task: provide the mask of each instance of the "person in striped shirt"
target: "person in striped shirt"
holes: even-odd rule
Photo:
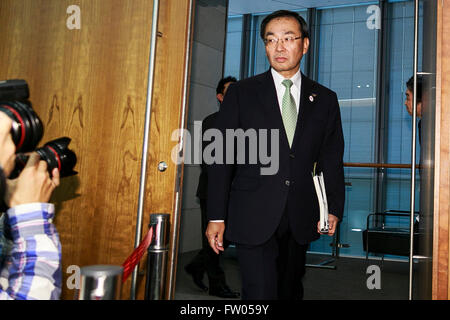
[[[53,191],[59,184],[59,170],[53,169],[51,179],[47,169],[47,163],[41,160],[38,154],[34,152],[30,155],[28,162],[17,179],[13,180],[6,179],[14,167],[15,154],[15,147],[10,134],[12,122],[6,115],[0,112],[0,194],[1,198],[9,208],[0,216],[0,300],[59,299],[61,291],[61,246],[58,233],[52,222],[54,215],[54,205],[48,202]]]

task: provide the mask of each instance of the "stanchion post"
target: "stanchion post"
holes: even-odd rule
[[[92,266],[81,267],[81,285],[76,297],[79,300],[120,300],[121,295],[123,267],[114,265],[92,265]]]
[[[145,289],[145,300],[161,300],[165,298],[165,287],[167,268],[170,224],[170,214],[152,214],[150,217],[150,228],[153,228],[153,238],[151,244],[148,249],[147,264],[146,286]]]

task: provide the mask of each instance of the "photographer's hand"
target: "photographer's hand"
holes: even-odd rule
[[[25,167],[14,184],[8,183],[8,186],[11,186],[13,190],[7,192],[6,202],[9,207],[13,207],[22,204],[37,202],[41,202],[43,203],[48,202],[54,189],[60,184],[60,177],[58,169],[55,168],[52,172],[53,179],[51,178],[47,170],[47,162],[40,160],[40,156],[36,152],[32,152]]]
[[[12,121],[7,115],[0,111],[0,165],[3,169],[4,173],[6,177],[10,174],[14,167],[15,153],[15,147],[10,131],[11,131]]]

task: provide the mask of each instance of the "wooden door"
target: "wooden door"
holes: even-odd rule
[[[62,135],[72,138],[71,148],[77,155],[76,176],[63,179],[61,185],[50,200],[56,204],[56,224],[62,244],[63,276],[63,299],[72,299],[75,293],[66,286],[67,267],[100,264],[121,265],[133,250],[136,221],[148,85],[148,74],[153,0],[1,0],[0,8],[0,79],[22,78],[29,82],[30,100],[44,123],[45,132],[41,144]],[[157,42],[156,70],[151,119],[143,234],[147,229],[149,213],[158,212],[174,213],[177,185],[181,184],[180,171],[170,160],[170,151],[178,143],[170,139],[172,131],[181,126],[186,88],[190,1],[161,1],[158,28],[160,35]],[[162,173],[157,170],[157,163],[163,160],[170,166]],[[122,298],[128,299],[130,283],[129,279],[122,290]],[[139,298],[143,297],[143,276],[138,279]]]

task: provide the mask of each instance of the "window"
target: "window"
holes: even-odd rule
[[[388,49],[389,60],[388,64],[389,76],[387,80],[389,84],[388,88],[389,106],[388,112],[386,161],[389,163],[404,163],[409,164],[411,161],[411,146],[412,124],[411,116],[407,112],[404,105],[406,88],[406,83],[413,74],[414,16],[414,8],[412,0],[405,2],[401,2],[391,3],[388,9],[389,29],[387,32],[389,44]],[[400,169],[388,169],[386,172],[386,185],[384,193],[386,208],[401,210],[409,210],[410,203],[410,170]],[[418,163],[420,156],[420,144],[417,144],[416,157]],[[419,53],[418,58],[419,64],[418,69],[421,70],[421,49],[419,46]],[[422,36],[419,32],[419,43],[423,43],[421,39]],[[418,201],[416,203],[416,210],[420,209]],[[421,6],[418,14],[422,12]],[[419,23],[423,20],[420,16]],[[419,199],[417,193],[415,198]],[[421,30],[420,24],[418,29]]]
[[[238,79],[240,78],[240,74],[241,62],[240,64],[241,56],[242,28],[243,19],[242,14],[238,16],[234,16],[228,17],[227,26],[227,34],[225,50],[225,57],[224,76],[233,76]]]
[[[348,7],[320,9],[317,12],[319,42],[317,81],[336,92],[339,100],[345,143],[344,162],[355,163],[375,163],[376,117],[377,113],[376,92],[378,33],[377,29],[369,29],[366,24],[368,17],[366,5]],[[343,221],[340,226],[340,242],[350,244],[350,247],[341,249],[342,254],[358,255],[362,254],[361,230],[364,229],[367,214],[374,211],[375,170],[370,168],[345,168],[346,182],[351,183],[351,187],[346,188],[346,203]],[[329,244],[330,238],[323,235],[320,240],[313,243],[309,250],[323,252],[330,252]]]

